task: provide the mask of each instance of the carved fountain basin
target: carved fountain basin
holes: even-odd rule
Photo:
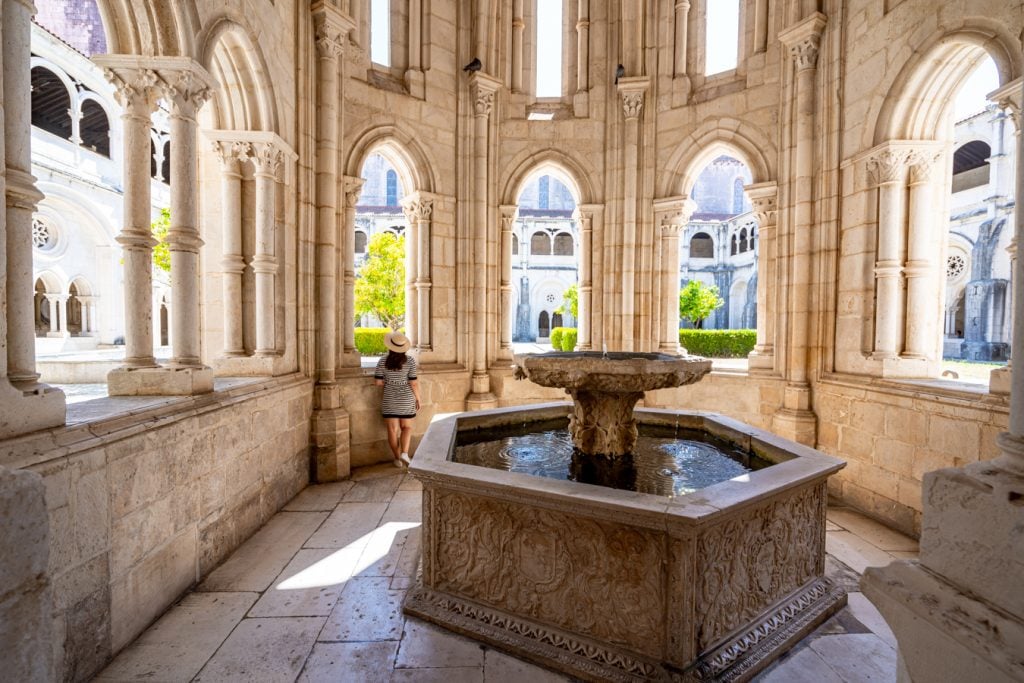
[[[826,479],[845,465],[840,460],[719,415],[644,409],[635,411],[639,423],[704,430],[770,462],[772,466],[675,498],[621,490],[457,463],[451,460],[458,433],[567,418],[573,405],[558,403],[461,414],[434,422],[424,436],[410,470],[423,484],[423,547],[421,579],[405,598],[404,611],[540,664],[586,680],[605,681],[742,681],[750,678],[846,603],[845,593],[824,576]]]

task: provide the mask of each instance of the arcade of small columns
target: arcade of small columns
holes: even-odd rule
[[[51,314],[49,318],[50,330],[46,333],[46,337],[66,337],[70,336],[68,316],[68,306],[70,295],[59,293],[45,293],[41,296],[47,301]],[[79,294],[74,297],[81,305],[81,336],[91,336],[97,332],[96,321],[97,296]],[[39,320],[41,302],[37,297],[35,315]]]

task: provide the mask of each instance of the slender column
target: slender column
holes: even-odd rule
[[[408,5],[408,69],[412,71],[419,71],[421,68],[421,52],[422,32],[421,28],[422,22],[421,0],[409,0]]]
[[[224,341],[223,355],[227,357],[244,356],[242,309],[242,275],[245,265],[243,256],[242,233],[241,180],[240,162],[249,156],[249,144],[240,142],[218,141],[212,145],[221,160],[222,182],[222,227],[223,237],[222,278]]]
[[[347,354],[356,354],[354,338],[355,320],[354,295],[355,271],[355,223],[356,207],[365,179],[346,176],[343,180],[343,188],[345,203],[343,234],[343,280],[344,290],[342,334],[343,352]]]
[[[907,252],[907,262],[904,270],[907,280],[907,305],[905,315],[906,324],[903,357],[922,359],[935,356],[934,350],[929,354],[929,349],[934,347],[935,339],[932,323],[935,288],[935,265],[932,254],[936,245],[932,229],[932,215],[933,217],[931,172],[938,158],[938,150],[922,150],[912,154],[908,160],[910,164],[909,233]]]
[[[621,259],[622,263],[621,351],[634,351],[634,333],[637,227],[636,222],[638,166],[639,124],[648,82],[646,78],[625,78],[620,80],[618,87],[622,98],[625,121],[624,138],[624,191],[622,228],[623,234]]]
[[[152,249],[156,242],[151,233],[150,131],[152,114],[155,110],[159,95],[156,72],[148,69],[115,68],[106,70],[106,77],[114,83],[118,100],[123,107],[123,152],[124,166],[123,227],[116,240],[123,247],[125,324],[125,368],[157,367],[153,352]]]
[[[67,308],[68,296],[63,294],[56,297],[59,315],[58,334],[61,337],[69,337],[70,335],[67,316]]]
[[[687,0],[676,0],[674,7],[674,57],[673,64],[674,70],[673,75],[677,77],[687,75],[687,48],[688,14],[691,3]]]
[[[679,354],[679,299],[678,295],[680,275],[680,236],[684,231],[698,205],[690,198],[660,200],[655,205],[656,212],[661,214],[660,226],[661,234],[662,283],[661,288],[662,316],[662,331],[659,350],[666,353]]]
[[[403,205],[403,209],[406,216],[408,226],[406,230],[405,241],[405,322],[406,334],[413,348],[418,348],[418,330],[412,322],[418,321],[419,317],[415,286],[417,277],[418,263],[418,224],[409,208]]]
[[[523,0],[513,0],[512,41],[512,52],[511,56],[512,66],[511,83],[512,93],[522,93],[523,65],[523,31],[525,26],[523,16]]]
[[[283,161],[283,151],[274,142],[258,142],[252,144],[255,181],[255,248],[251,263],[255,276],[256,355],[278,356],[275,331],[275,282],[278,269],[278,261],[276,255],[276,200],[277,176]]]
[[[580,265],[578,299],[578,330],[577,349],[581,351],[591,350],[593,346],[592,321],[593,293],[593,237],[594,207],[589,205],[578,206],[575,212],[574,217],[580,228],[580,250],[579,261]]]
[[[577,92],[581,93],[589,90],[589,0],[578,0],[577,43]]]
[[[178,367],[201,367],[200,350],[200,318],[199,251],[203,243],[198,230],[198,215],[196,199],[198,194],[197,171],[197,131],[196,112],[210,95],[211,78],[196,63],[189,68],[176,72],[164,90],[164,97],[170,104],[171,161],[170,168],[170,205],[171,225],[167,235],[171,262],[171,290],[175,305],[171,323],[173,342],[171,364]]]
[[[768,16],[768,0],[755,0],[754,23],[754,42],[753,53],[765,52],[767,48]]]
[[[886,148],[869,161],[869,171],[872,175],[873,184],[878,187],[878,224],[877,257],[874,271],[876,277],[875,336],[873,358],[880,359],[894,358],[897,354],[897,336],[900,312],[899,299],[901,288],[901,252],[903,233],[903,207],[905,152]]]
[[[756,328],[757,340],[753,351],[750,356],[750,366],[770,370],[774,365],[775,320],[778,314],[777,259],[777,241],[776,232],[777,210],[777,185],[772,182],[748,186],[745,188],[758,222],[757,267],[760,274],[757,290],[757,323]]]
[[[430,308],[430,295],[432,284],[430,265],[431,261],[430,248],[433,198],[417,191],[409,200],[403,204],[409,224],[415,229],[406,244],[407,252],[415,257],[409,260],[412,273],[413,296],[415,304],[413,308],[417,314],[413,317],[415,331],[415,346],[422,351],[432,350],[430,328],[431,313]],[[407,315],[407,328],[413,328],[409,324]]]
[[[473,319],[471,395],[467,401],[471,404],[490,404],[495,399],[490,392],[490,383],[487,371],[487,237],[488,157],[489,117],[493,107],[494,96],[501,82],[479,71],[472,75],[471,85],[474,104],[474,124],[472,204],[473,231],[471,268],[473,272]]]
[[[512,272],[512,247],[514,236],[514,226],[518,216],[518,205],[513,205],[500,205],[501,229],[500,245],[501,257],[501,273],[500,278],[501,300],[499,346],[502,359],[512,359],[512,337],[513,315],[512,305],[513,295]]]
[[[98,331],[98,327],[96,318],[98,309],[97,301],[95,296],[89,296],[87,304],[88,306],[88,331],[90,336],[94,336]]]
[[[57,337],[61,336],[59,329],[59,311],[58,306],[59,294],[46,294],[45,297],[48,303],[50,330],[47,335],[49,337]]]
[[[789,53],[796,70],[794,164],[793,252],[791,256],[791,325],[790,382],[806,387],[808,376],[809,316],[811,277],[811,237],[815,227],[813,217],[814,158],[815,78],[821,31],[825,22],[822,18],[819,22],[805,22],[799,28],[803,33],[789,44]]]
[[[1008,429],[997,437],[997,443],[1002,453],[994,462],[1001,468],[1018,475],[1024,475],[1024,375],[1018,363],[1010,378],[1010,409]],[[993,99],[1007,109],[1012,116],[1016,132],[1015,197],[1024,197],[1024,117],[1024,90],[1021,79],[1017,79],[994,93]],[[1013,258],[1012,284],[1013,326],[1011,344],[1011,359],[1024,359],[1024,259]],[[1024,244],[1024,211],[1014,211],[1015,226],[1014,243]]]
[[[316,363],[318,382],[334,382],[336,369],[336,321],[337,309],[335,279],[337,274],[336,239],[336,182],[338,163],[338,134],[337,107],[340,100],[338,72],[342,48],[343,34],[340,29],[321,16],[316,28],[316,41],[318,56],[317,135],[316,187],[317,223],[317,294],[318,300],[317,359]]]

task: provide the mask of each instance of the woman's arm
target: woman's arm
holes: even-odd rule
[[[385,384],[384,380],[380,379],[375,379],[375,384],[377,387],[381,387]]]
[[[412,379],[414,380],[409,380],[409,385],[414,395],[415,399],[416,409],[419,410],[421,406],[421,399],[420,397],[418,380]]]

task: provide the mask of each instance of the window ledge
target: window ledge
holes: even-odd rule
[[[891,379],[862,375],[838,373],[827,373],[822,376],[818,383],[836,385],[865,390],[875,391],[908,397],[976,408],[980,406],[1003,413],[1009,413],[1009,395],[989,393],[987,385],[936,379]]]

